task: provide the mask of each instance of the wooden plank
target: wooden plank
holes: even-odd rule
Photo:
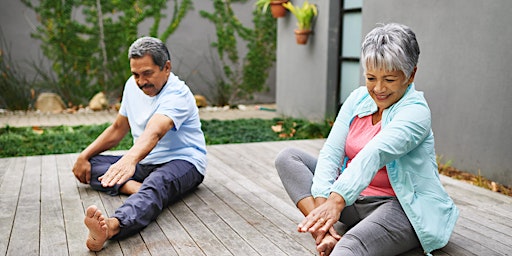
[[[186,230],[203,253],[205,255],[231,255],[229,251],[219,240],[202,222],[194,212],[182,201],[178,201],[170,206],[169,209],[173,214],[179,222]]]
[[[215,168],[213,176],[217,184],[221,184],[238,196],[249,205],[252,206],[255,211],[268,218],[275,226],[279,227],[282,232],[284,232],[299,243],[305,246],[309,244],[312,246],[308,248],[309,252],[317,250],[313,247],[314,242],[308,234],[301,234],[296,231],[297,225],[304,217],[300,212],[291,202],[287,195],[283,198],[279,198],[253,183],[254,179],[249,179],[244,177],[232,169],[225,167]],[[273,178],[278,179],[277,174],[273,173]],[[281,185],[280,190],[285,190]],[[250,172],[251,170],[246,170]]]
[[[218,170],[227,171],[231,169],[222,162],[211,161],[211,165],[218,166],[211,169],[220,172],[210,173],[210,178],[217,180],[217,184],[222,184],[223,188],[219,187],[210,188],[217,194],[216,190],[224,189],[232,192],[224,194],[222,196],[229,196],[229,205],[247,220],[252,222],[254,227],[257,229],[280,249],[283,249],[285,253],[290,253],[294,255],[306,255],[313,252],[298,244],[292,237],[291,232],[295,232],[297,224],[288,218],[289,215],[284,216],[264,201],[267,200],[277,200],[281,202],[280,205],[288,205],[289,209],[296,213],[296,209],[262,189],[257,187],[254,183],[233,171],[226,175]],[[266,217],[275,218],[270,220]],[[310,243],[314,243],[311,238]],[[242,184],[236,184],[240,181]],[[304,241],[306,245],[306,247],[308,243]]]
[[[472,256],[477,255],[469,251],[452,241],[450,241],[446,246],[440,249],[435,251],[432,253],[434,256],[443,255],[462,256]],[[457,235],[454,236],[457,237]]]
[[[49,155],[44,157],[43,155],[41,163],[43,172],[41,176],[41,223],[40,232],[41,236],[40,243],[40,255],[68,255],[66,240],[62,206],[60,198],[59,183],[56,161],[54,155]]]
[[[487,228],[478,224],[474,225],[466,225],[468,224],[463,222],[466,220],[462,218],[458,220],[463,224],[455,226],[454,232],[464,237],[468,240],[471,240],[479,244],[478,249],[472,251],[476,252],[479,255],[504,255],[511,252],[510,243],[504,245],[502,242],[498,241],[500,234],[498,233],[491,234]],[[507,243],[507,241],[504,242]]]
[[[198,217],[205,226],[213,233],[232,255],[244,255],[248,256],[253,255],[259,255],[235,230],[231,228],[230,223],[226,222],[222,217],[225,210],[222,208],[216,209],[221,211],[220,215],[208,205],[213,202],[205,202],[209,197],[205,193],[211,193],[206,186],[201,186],[191,195],[183,199],[185,203]]]
[[[157,222],[153,222],[140,232],[140,234],[145,243],[147,248],[152,256],[177,256],[177,254],[169,240],[165,235],[160,227]]]
[[[72,166],[76,158],[76,154],[67,154],[65,155],[56,155],[56,161],[58,176],[60,191],[60,199],[62,204],[66,238],[69,255],[96,255],[85,247],[85,242],[88,232],[83,223],[84,217],[85,216],[84,211],[79,193],[79,189],[85,187],[76,180],[72,172]]]
[[[476,209],[485,209],[485,210],[493,213],[493,215],[508,219],[512,222],[512,217],[510,213],[512,210],[512,197],[504,195],[476,186],[441,175],[441,180],[446,190],[454,199],[458,205],[465,206],[470,206]]]
[[[40,188],[41,166],[41,156],[33,156],[31,157],[27,157],[25,167],[23,173],[23,177],[18,204],[16,210],[16,214],[9,245],[7,255],[39,255],[39,247],[40,209]]]
[[[268,154],[265,156],[253,154],[239,154],[241,148],[237,147],[224,147],[220,148],[210,148],[209,155],[218,159],[224,163],[234,175],[251,180],[255,185],[268,192],[284,200],[290,200],[286,192],[283,188],[281,182],[273,165],[274,164],[264,164],[263,161],[258,161],[261,159],[269,158]]]
[[[16,158],[12,158],[12,157],[10,158],[0,158],[0,184],[2,184],[4,176],[7,172],[8,171],[10,166],[12,165]]]
[[[0,251],[0,255],[6,255],[9,245],[15,216],[19,197],[23,174],[23,171],[25,167],[25,158],[18,157],[20,158],[12,158],[8,160],[9,164],[4,165],[8,167],[5,171],[5,177],[0,184]],[[0,161],[4,161],[4,159],[0,159]]]
[[[212,184],[206,180],[202,186],[202,188],[196,192],[208,206],[226,222],[234,231],[255,250],[261,255],[283,255],[283,253],[278,249],[276,245],[262,234],[260,230],[254,228],[254,224],[257,220],[249,219],[232,207],[232,198],[229,196],[230,192],[221,186],[218,186],[216,182]],[[248,205],[244,207],[249,211]],[[217,187],[216,191],[212,190]],[[204,190],[203,187],[207,187]]]
[[[492,255],[504,255],[494,251],[490,250],[484,245],[479,242],[479,238],[475,236],[468,237],[464,236],[459,233],[460,226],[456,226],[455,230],[452,234],[450,239],[450,243],[452,243],[458,246],[457,250],[453,255]],[[443,252],[445,249],[443,247]]]
[[[460,216],[457,222],[457,225],[464,228],[466,236],[476,236],[480,237],[479,242],[490,248],[499,252],[512,252],[512,238],[511,233],[505,233],[501,230],[493,229],[477,220],[473,220],[464,216],[472,214],[468,213]]]
[[[174,249],[178,255],[204,255],[204,253],[199,249],[194,241],[187,231],[180,223],[175,216],[171,212],[169,209],[174,206],[172,205],[164,210],[157,219],[156,221],[166,236],[170,241]]]

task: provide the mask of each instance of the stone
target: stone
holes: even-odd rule
[[[43,112],[47,112],[56,113],[64,111],[66,108],[65,104],[60,96],[54,93],[50,93],[46,92],[45,93],[41,93],[38,97],[35,104],[35,108],[39,111]]]
[[[206,98],[204,96],[200,95],[194,95],[194,97],[196,102],[196,106],[200,108],[202,107],[206,107],[208,105],[207,102]]]
[[[106,95],[102,92],[100,92],[93,96],[89,103],[89,108],[94,111],[98,111],[103,110],[108,108],[108,101]]]

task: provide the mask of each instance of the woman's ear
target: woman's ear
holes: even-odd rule
[[[411,73],[408,81],[407,84],[408,85],[414,82],[415,75],[417,70],[417,66],[416,65]]]

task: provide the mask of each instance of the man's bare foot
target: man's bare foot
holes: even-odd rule
[[[101,212],[95,205],[92,205],[87,208],[85,217],[84,222],[89,230],[88,239],[87,237],[86,246],[92,251],[100,251],[103,247],[104,244],[109,237],[109,232],[107,224],[104,217]]]
[[[119,190],[121,193],[129,195],[137,193],[142,185],[143,184],[134,180],[129,180],[122,186],[121,186]]]
[[[326,235],[321,242],[321,243],[316,246],[317,250],[321,256],[326,256],[330,255],[330,254],[338,241],[336,238],[329,234],[326,234]]]

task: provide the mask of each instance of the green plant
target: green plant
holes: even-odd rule
[[[214,12],[200,11],[200,15],[212,22],[215,26],[217,38],[211,45],[217,49],[218,59],[221,65],[213,65],[212,70],[216,67],[221,68],[221,74],[214,71],[216,75],[215,87],[216,99],[213,101],[215,105],[233,105],[238,101],[242,99],[250,99],[254,92],[258,92],[267,88],[265,83],[268,76],[268,71],[272,66],[275,60],[276,38],[276,20],[268,13],[262,13],[256,10],[253,11],[253,20],[254,28],[250,28],[243,25],[236,16],[231,6],[231,2],[244,3],[248,1],[244,0],[232,1],[226,0],[213,0]],[[248,53],[244,56],[240,58],[238,43],[240,39],[246,42]]]
[[[283,6],[287,9],[296,17],[298,29],[303,30],[310,30],[312,27],[313,18],[317,16],[318,12],[316,5],[312,4],[311,4],[306,0],[301,7],[294,6],[291,2],[284,3]]]
[[[121,0],[106,1],[94,0],[77,0],[73,1],[47,0],[36,1],[30,0],[20,0],[28,7],[36,12],[40,24],[32,36],[41,41],[43,54],[50,60],[56,82],[53,86],[53,91],[59,94],[70,104],[76,105],[86,103],[97,91],[104,91],[111,97],[116,98],[121,95],[123,85],[130,73],[127,58],[127,48],[139,36],[138,25],[147,19],[152,19],[153,23],[149,32],[150,36],[158,37],[165,42],[178,26],[185,15],[192,7],[192,0],[173,0],[174,7],[170,23],[163,29],[163,33],[159,35],[161,20],[165,16],[167,0],[142,1],[132,0],[125,1]],[[52,81],[52,75],[45,77]],[[80,10],[82,15],[76,15]],[[83,17],[79,21],[78,16]]]
[[[261,10],[262,13],[266,13],[267,10],[272,0],[258,0],[255,4],[256,7],[260,10]]]

